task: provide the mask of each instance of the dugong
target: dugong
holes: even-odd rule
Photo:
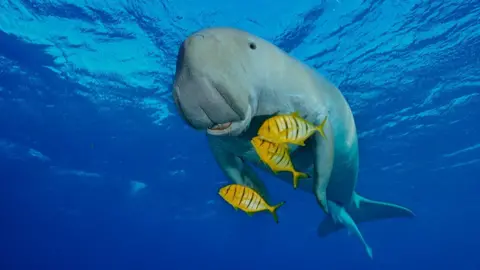
[[[346,227],[363,240],[355,223],[397,217],[414,217],[413,211],[395,204],[366,199],[355,192],[359,163],[358,142],[355,121],[350,107],[340,90],[309,66],[290,56],[279,48],[266,40],[242,30],[228,27],[214,27],[199,30],[186,38],[179,48],[172,90],[175,103],[180,115],[192,128],[206,132],[208,144],[218,165],[232,182],[249,186],[253,188],[268,199],[270,195],[254,170],[253,165],[265,170],[292,185],[291,175],[287,173],[275,174],[260,161],[250,141],[256,134],[263,121],[274,115],[298,112],[308,121],[317,125],[327,116],[328,120],[324,129],[327,139],[323,139],[318,132],[307,140],[305,147],[290,146],[292,161],[297,170],[308,173],[313,178],[300,180],[299,189],[315,194],[319,203],[324,189],[328,200],[328,209],[322,208],[327,215],[318,228],[318,235],[322,237]],[[321,185],[328,182],[328,186]]]

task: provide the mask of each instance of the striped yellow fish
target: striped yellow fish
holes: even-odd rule
[[[317,131],[320,132],[321,136],[326,139],[326,137],[323,129],[327,119],[327,116],[318,127],[302,118],[296,111],[287,115],[280,115],[274,116],[266,120],[259,129],[257,135],[261,137],[262,139],[277,143],[289,143],[303,146],[305,145],[304,141]]]
[[[278,218],[276,210],[286,202],[284,201],[274,206],[270,206],[256,191],[249,187],[237,184],[232,184],[221,188],[218,193],[223,199],[235,208],[235,210],[240,209],[245,212],[250,216],[256,212],[267,211],[271,212],[273,216],[276,223],[278,223]]]
[[[261,139],[258,135],[251,140],[251,142],[261,160],[265,163],[271,168],[274,173],[281,171],[290,171],[293,175],[293,184],[294,188],[297,188],[299,178],[306,178],[310,177],[306,174],[295,170],[291,161],[287,145],[283,143],[279,144],[268,141]]]

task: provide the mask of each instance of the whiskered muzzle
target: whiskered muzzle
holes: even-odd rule
[[[196,129],[200,129],[202,130],[215,127],[219,129],[224,128],[223,124],[228,125],[232,122],[241,121],[243,116],[238,113],[230,106],[228,101],[220,94],[216,88],[211,85],[208,81],[203,78],[196,80],[186,80],[182,85],[182,82],[178,82],[174,87],[174,97],[176,105],[183,117],[189,125]]]

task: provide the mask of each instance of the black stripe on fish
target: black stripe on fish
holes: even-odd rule
[[[294,139],[296,139],[294,140],[298,139],[300,130],[300,124],[296,118],[294,116],[293,120],[294,120],[297,127],[296,130],[296,134]]]
[[[278,133],[280,131],[280,127],[278,121],[280,120],[276,119],[273,121],[275,123],[277,130]]]
[[[258,206],[260,201],[259,196],[255,196],[255,200],[254,207],[253,206],[254,210],[258,210]]]
[[[276,164],[278,165],[282,164],[282,162],[286,156],[286,151],[284,151],[283,150],[282,155],[278,163]]]
[[[230,188],[233,186],[230,186],[232,185],[228,186],[225,192],[225,195],[224,196],[226,197],[230,190]]]
[[[239,206],[240,205],[243,203],[243,198],[245,193],[245,189],[247,188],[243,187],[241,188],[243,188],[241,197],[240,198]]]
[[[265,140],[261,139],[260,138],[260,142],[259,146],[262,146],[265,142]]]
[[[236,195],[238,189],[236,187],[238,186],[235,186],[233,197],[232,199],[232,203],[236,202],[235,201]]]
[[[280,120],[281,118],[282,123],[285,128],[285,129],[287,132],[288,135],[288,125],[286,120],[285,117],[281,117]]]
[[[291,119],[285,118],[286,125],[286,129],[285,132],[286,130],[285,138],[287,139],[291,139],[289,138],[290,132],[290,130],[293,128],[291,124],[292,124],[290,120]]]
[[[247,207],[247,209],[250,209],[250,206],[253,200],[252,201],[254,194],[251,190],[249,193],[250,194],[251,194],[250,198],[248,199],[249,201]]]

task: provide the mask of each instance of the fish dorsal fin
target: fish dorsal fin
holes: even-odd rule
[[[290,115],[294,117],[298,117],[301,118],[301,117],[298,111],[295,111],[290,114]]]

